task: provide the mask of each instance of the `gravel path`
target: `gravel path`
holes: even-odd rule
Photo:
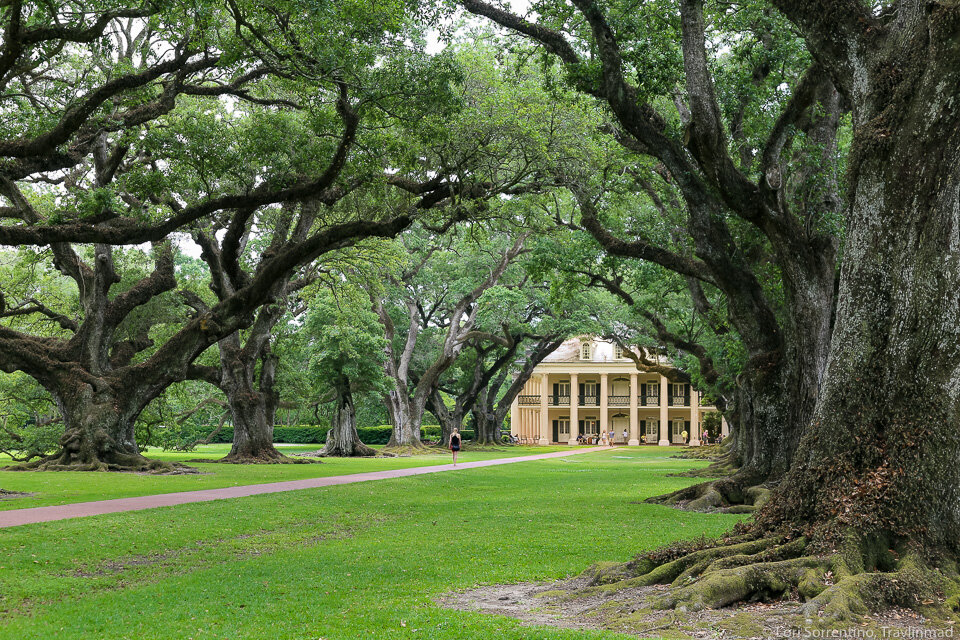
[[[14,510],[0,511],[0,528],[112,513],[140,510],[184,504],[338,485],[442,472],[477,468],[522,462],[564,457],[586,453],[614,449],[608,446],[499,459],[451,464],[372,472],[299,480],[154,495]]]

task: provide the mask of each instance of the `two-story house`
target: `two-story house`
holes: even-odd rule
[[[701,393],[686,383],[675,383],[659,373],[638,371],[636,364],[614,343],[589,337],[566,340],[538,366],[511,407],[511,433],[525,443],[548,444],[578,444],[578,435],[589,437],[613,430],[615,444],[656,444],[664,446],[684,443],[683,432],[689,433],[689,445],[700,446],[703,414],[716,408],[701,403]],[[728,435],[727,423],[722,421],[722,435]]]

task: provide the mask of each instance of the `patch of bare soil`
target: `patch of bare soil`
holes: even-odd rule
[[[640,638],[751,640],[826,638],[952,638],[960,632],[947,625],[935,624],[909,610],[893,609],[839,626],[826,627],[818,625],[816,620],[806,621],[798,614],[799,601],[785,600],[772,603],[752,603],[720,609],[693,612],[655,609],[652,603],[669,588],[662,585],[613,590],[600,587],[588,588],[585,577],[553,583],[528,583],[488,586],[447,594],[437,599],[438,604],[450,609],[475,611],[512,617],[529,626],[551,626],[571,629],[616,631]]]
[[[0,500],[4,500],[20,498],[35,496],[37,493],[24,492],[12,491],[0,489]]]

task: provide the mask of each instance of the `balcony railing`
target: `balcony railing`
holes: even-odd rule
[[[600,399],[598,395],[579,395],[579,406],[599,406],[599,399]]]
[[[682,395],[680,396],[670,396],[670,406],[678,407],[682,407],[689,406],[690,402],[687,396]]]
[[[519,404],[528,406],[531,405],[539,405],[541,399],[539,395],[519,395],[518,398]]]
[[[549,406],[570,406],[570,395],[552,395],[548,397]]]
[[[622,407],[630,405],[630,396],[628,395],[620,396],[622,395],[610,395],[608,398],[608,405],[612,407]]]
[[[649,394],[645,396],[642,395],[639,397],[640,401],[640,406],[659,406],[659,395],[653,394]]]

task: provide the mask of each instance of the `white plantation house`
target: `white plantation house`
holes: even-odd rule
[[[540,364],[513,403],[511,415],[511,432],[523,442],[541,444],[578,443],[578,435],[589,437],[614,430],[614,444],[652,444],[657,445],[684,444],[683,431],[688,432],[690,446],[701,445],[702,419],[705,412],[717,410],[713,406],[701,404],[701,393],[688,383],[675,383],[659,373],[639,371],[634,361],[625,356],[617,344],[591,337],[568,339]],[[725,437],[728,432],[727,423],[722,421],[722,432]]]

